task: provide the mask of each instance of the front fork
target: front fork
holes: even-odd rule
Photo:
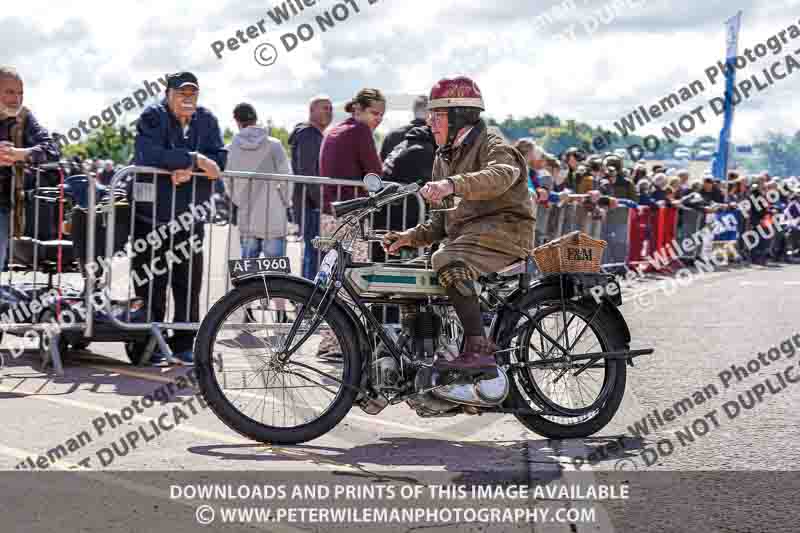
[[[367,329],[375,332],[390,352],[400,363],[402,355],[397,345],[384,330],[381,323],[377,320],[361,300],[359,296],[346,280],[344,274],[346,270],[350,266],[351,256],[342,249],[341,244],[337,242],[335,246],[338,256],[337,262],[327,278],[320,272],[315,280],[315,287],[307,301],[299,313],[288,334],[284,344],[285,349],[277,354],[278,360],[283,364],[287,363],[290,358],[315,331],[325,317],[330,307],[335,301],[339,291],[343,288],[367,322]],[[323,292],[308,330],[293,347],[292,343],[317,293],[324,288]]]
[[[339,282],[332,283],[327,280],[327,286],[321,298],[319,306],[315,308],[315,313],[311,320],[308,330],[293,347],[292,342],[297,334],[316,295],[321,286],[318,278],[315,283],[315,287],[305,304],[303,305],[291,327],[284,342],[284,349],[277,354],[277,358],[281,364],[286,364],[290,358],[316,330],[325,318],[328,310],[335,299],[341,285]],[[267,290],[267,297],[269,300],[269,293]]]

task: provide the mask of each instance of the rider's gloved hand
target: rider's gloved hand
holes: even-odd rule
[[[399,254],[400,249],[404,247],[410,247],[412,243],[411,237],[408,232],[388,232],[383,238],[383,249],[390,255],[395,255]]]
[[[452,181],[445,179],[427,183],[419,192],[427,201],[434,203],[441,202],[446,197],[454,194],[454,185]]]

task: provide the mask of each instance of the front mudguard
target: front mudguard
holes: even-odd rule
[[[603,274],[566,273],[549,275],[534,279],[529,286],[517,288],[506,298],[504,305],[500,306],[491,326],[491,338],[497,341],[502,339],[509,333],[508,328],[518,320],[518,312],[526,308],[537,300],[544,289],[554,289],[563,290],[564,300],[573,300],[592,306],[601,305],[600,314],[609,322],[617,326],[622,333],[625,344],[625,350],[629,349],[631,338],[630,330],[618,307],[622,304],[618,282],[613,275]],[[629,366],[633,366],[632,359],[628,359]]]

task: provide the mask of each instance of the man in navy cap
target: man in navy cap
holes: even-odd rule
[[[132,267],[137,296],[146,300],[152,293],[151,321],[164,322],[166,307],[168,272],[171,268],[171,283],[175,305],[174,322],[199,322],[199,298],[203,276],[203,259],[204,217],[212,191],[212,181],[218,179],[226,163],[226,154],[218,121],[210,111],[197,105],[200,86],[195,75],[189,72],[180,72],[167,76],[167,90],[165,100],[144,110],[137,124],[134,164],[169,170],[171,175],[142,174],[137,177],[135,186],[131,185],[131,193],[136,201],[135,224],[135,238],[148,240],[147,250],[136,249]],[[193,364],[194,331],[175,331],[169,342],[177,363]],[[177,233],[158,229],[172,220],[187,220],[186,212],[192,214],[193,228],[182,227]],[[154,364],[163,363],[163,354],[154,354],[151,360]],[[168,237],[157,244],[153,234]]]

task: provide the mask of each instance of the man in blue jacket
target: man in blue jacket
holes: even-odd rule
[[[199,94],[199,82],[191,72],[182,72],[167,76],[167,92],[165,100],[144,110],[137,124],[134,165],[155,167],[170,171],[171,175],[140,174],[128,188],[136,202],[134,238],[141,244],[134,251],[132,279],[136,287],[136,294],[147,301],[152,283],[151,321],[160,322],[165,318],[168,277],[170,268],[175,309],[174,318],[175,322],[199,322],[199,298],[203,276],[203,256],[204,222],[208,219],[213,180],[218,179],[226,163],[226,155],[218,121],[210,111],[197,105]],[[193,364],[194,331],[176,331],[168,341],[178,363]],[[163,354],[154,354],[151,360],[155,365],[163,362]],[[173,219],[182,221],[180,229],[176,229]],[[142,249],[141,238],[148,244]]]

